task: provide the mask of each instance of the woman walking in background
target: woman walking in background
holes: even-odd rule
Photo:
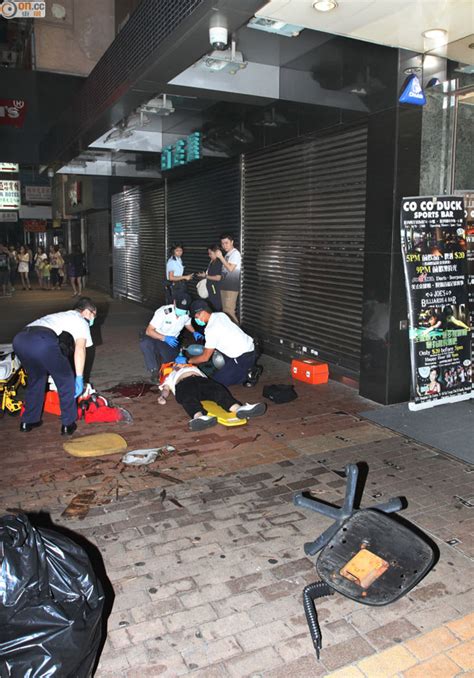
[[[85,274],[84,255],[78,245],[73,245],[72,252],[67,258],[67,269],[68,275],[73,291],[73,296],[80,296],[82,291],[82,278]]]
[[[42,246],[38,246],[37,251],[34,257],[34,265],[35,271],[40,289],[43,289],[44,287],[43,271],[46,260],[47,262],[47,257]]]
[[[60,275],[60,270],[64,265],[64,261],[61,254],[58,246],[51,246],[49,252],[49,257],[51,268],[51,283],[53,289],[61,289],[62,279]]]
[[[218,252],[220,252],[220,246],[216,244],[212,244],[208,249],[208,254],[210,261],[207,271],[198,273],[198,277],[206,279],[206,284],[208,295],[208,302],[214,311],[218,312],[222,311],[221,289],[222,273],[222,264],[218,257]]]
[[[169,256],[166,267],[166,275],[167,281],[166,285],[167,299],[167,303],[173,303],[173,294],[186,292],[186,282],[191,280],[194,274],[184,275],[184,265],[182,260],[183,250],[183,245],[180,243],[176,243],[171,246]]]
[[[18,259],[18,271],[20,275],[22,285],[24,290],[28,289],[31,290],[29,276],[30,258],[30,254],[26,250],[26,248],[22,245],[20,248],[17,259]]]

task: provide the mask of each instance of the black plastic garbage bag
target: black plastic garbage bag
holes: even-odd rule
[[[84,550],[71,540],[51,530],[33,528],[25,514],[2,516],[0,523],[0,678],[90,678],[101,639],[101,620],[104,603],[104,595],[101,584],[96,578],[88,557]]]

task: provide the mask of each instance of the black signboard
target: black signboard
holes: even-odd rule
[[[409,409],[418,409],[442,403],[470,398],[472,385],[471,338],[468,296],[467,243],[465,224],[464,199],[459,196],[403,198],[401,213],[401,236],[409,314],[409,330],[412,376],[412,400]]]

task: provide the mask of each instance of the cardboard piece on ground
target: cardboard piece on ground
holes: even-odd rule
[[[97,433],[70,440],[63,444],[63,449],[70,454],[77,457],[90,457],[103,456],[123,452],[127,447],[127,443],[123,437],[114,433]]]
[[[239,426],[247,424],[248,419],[240,419],[236,417],[233,413],[225,410],[213,401],[208,401],[206,400],[201,402],[203,406],[209,415],[217,417],[218,423],[228,427]]]
[[[96,496],[96,492],[91,489],[86,489],[74,497],[61,515],[67,518],[76,518],[80,520],[84,519],[88,512]]]

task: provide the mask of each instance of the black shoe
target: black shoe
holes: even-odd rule
[[[40,422],[31,423],[21,422],[20,425],[20,431],[23,432],[29,432],[33,429],[41,426],[42,425],[42,421],[38,421]]]
[[[75,432],[77,428],[77,423],[73,423],[69,425],[62,425],[61,428],[61,435],[71,435]]]

